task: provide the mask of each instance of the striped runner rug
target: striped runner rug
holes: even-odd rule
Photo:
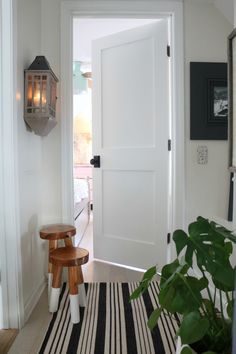
[[[158,326],[151,332],[147,326],[147,320],[154,308],[158,306],[156,295],[159,290],[159,282],[152,282],[148,290],[137,300],[129,302],[129,296],[139,284],[134,282],[132,283],[93,283],[85,284],[87,296],[87,308],[80,308],[80,315],[81,319],[79,324],[72,324],[70,320],[70,312],[68,290],[65,283],[61,290],[59,310],[53,315],[42,344],[38,354],[48,353],[55,354],[59,353],[78,354],[167,354],[174,354],[176,349],[175,336],[178,326],[178,318],[162,315],[158,322]]]

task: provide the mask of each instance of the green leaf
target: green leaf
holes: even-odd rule
[[[190,347],[186,346],[182,348],[181,353],[182,354],[193,354],[194,353]]]
[[[178,332],[181,338],[181,342],[184,344],[190,344],[198,341],[204,337],[204,336],[207,332],[209,328],[209,323],[208,319],[200,316],[199,312],[194,311],[196,312],[191,312],[189,313],[185,316],[184,317]]]
[[[159,295],[159,301],[161,306],[172,313],[176,312],[176,308],[173,304],[173,300],[176,298],[175,293],[176,295],[175,290],[173,287],[169,286],[161,289]]]
[[[173,237],[174,243],[175,241],[177,255],[181,254],[180,253],[187,244],[188,242],[188,235],[182,230],[177,230],[173,233]]]
[[[205,352],[201,354],[217,354],[217,352],[209,351],[207,351]]]
[[[228,302],[227,307],[227,313],[230,319],[233,319],[233,312],[234,300],[232,300]]]
[[[185,260],[187,264],[191,267],[192,267],[193,259],[194,247],[191,241],[192,240],[189,240],[185,255]]]
[[[200,235],[208,234],[211,229],[209,221],[207,219],[200,217],[198,217],[196,222],[191,223],[189,226],[189,235],[194,238],[199,236]]]
[[[158,319],[161,314],[162,310],[161,306],[160,308],[155,309],[150,316],[148,320],[147,324],[151,331],[157,324]]]
[[[129,301],[130,299],[130,301],[138,298],[146,291],[148,287],[148,283],[147,282],[143,283],[145,282],[141,283],[140,284],[133,292],[130,296]]]
[[[172,313],[177,312],[183,314],[194,311],[194,310],[198,310],[202,302],[202,298],[200,290],[202,286],[202,282],[195,278],[194,277],[186,276],[180,273],[175,273],[173,277],[168,280],[163,286],[160,291],[159,296],[159,301],[162,307]]]
[[[233,252],[233,246],[231,242],[226,242],[224,246],[225,250],[228,254],[229,255],[231,255]]]
[[[229,263],[222,263],[221,267],[220,268],[217,264],[214,271],[209,271],[212,276],[212,279],[215,286],[219,289],[225,291],[233,291],[234,289],[235,274],[235,270],[233,269]]]
[[[208,282],[207,278],[203,277],[198,280],[199,289],[200,291],[206,288],[207,288],[209,282]]]
[[[228,239],[234,243],[236,243],[236,237],[233,233],[233,232],[225,228],[221,225],[214,223],[216,222],[211,221],[210,224],[213,230],[217,232],[219,234],[226,239]]]
[[[208,299],[204,299],[202,300],[205,307],[208,313],[212,314],[212,316],[215,312],[214,304]]]
[[[153,266],[144,273],[142,280],[140,283],[140,284],[133,292],[130,296],[130,301],[136,299],[142,295],[147,289],[148,288],[150,283],[152,279],[156,274],[156,266]]]
[[[162,269],[160,284],[160,286],[161,288],[167,286],[175,277],[177,273],[184,274],[186,274],[189,268],[189,267],[185,262],[180,264],[178,259],[176,259],[176,260],[169,264],[165,265]]]
[[[150,268],[144,273],[142,280],[147,280],[151,281],[152,279],[156,274],[157,273],[156,266],[154,266]]]
[[[205,270],[210,273],[215,280],[230,290],[232,288],[234,281],[234,273],[231,265],[230,264],[229,258],[231,250],[231,246],[227,243],[225,245],[225,239],[219,232],[214,230],[214,225],[210,224],[206,219],[199,217],[196,222],[189,225],[190,240],[195,250],[197,260],[197,264],[200,269]],[[226,229],[222,228],[228,234]]]

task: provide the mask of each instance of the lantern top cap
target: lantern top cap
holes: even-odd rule
[[[36,56],[34,60],[26,71],[50,71],[54,78],[57,82],[59,81],[58,79],[52,70],[49,63],[46,58],[45,56]]]

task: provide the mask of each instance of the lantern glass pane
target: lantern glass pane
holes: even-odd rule
[[[28,75],[28,80],[32,80],[32,75]]]
[[[47,83],[44,79],[42,82],[42,106],[45,107],[47,102]]]
[[[34,106],[38,106],[36,107],[40,106],[40,80],[36,80],[35,82],[34,80],[34,91],[33,100]],[[36,78],[36,77],[37,76],[33,77]],[[40,79],[40,76],[39,77]]]
[[[51,105],[54,110],[55,110],[56,104],[56,85],[54,80],[51,80]]]
[[[42,78],[42,80],[47,80],[47,75],[43,75]]]
[[[27,106],[32,106],[32,81],[30,81],[28,82],[27,93]]]

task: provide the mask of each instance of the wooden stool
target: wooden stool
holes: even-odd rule
[[[88,262],[89,256],[89,252],[85,249],[77,247],[62,247],[50,252],[50,261],[53,265],[53,274],[52,287],[49,308],[49,312],[56,312],[58,308],[59,297],[60,293],[61,281],[61,276],[63,267],[68,267],[69,286],[71,318],[72,323],[78,323],[80,320],[79,305],[85,307],[86,305],[86,300],[84,284],[83,276],[81,266],[82,265]]]
[[[64,240],[66,246],[73,246],[71,238],[72,237],[76,234],[76,229],[75,227],[71,225],[61,224],[50,224],[52,225],[47,225],[42,227],[39,232],[41,238],[49,241],[49,256],[50,256],[50,252],[58,248],[58,240]],[[50,301],[50,297],[52,282],[52,265],[50,261],[50,257],[49,257],[48,268],[48,298]]]

